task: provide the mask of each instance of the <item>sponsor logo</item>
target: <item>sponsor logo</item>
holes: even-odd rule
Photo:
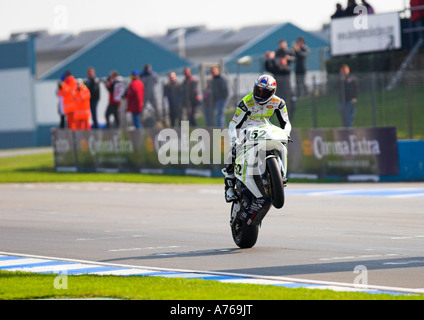
[[[133,153],[135,149],[132,140],[124,140],[117,136],[119,135],[115,135],[109,140],[96,140],[95,136],[90,136],[88,140],[88,149],[91,155],[95,155],[99,153],[114,154],[129,154]]]
[[[326,141],[320,136],[313,137],[312,148],[314,156],[318,159],[322,159],[327,156],[333,156],[331,155],[342,156],[359,156],[380,155],[381,151],[379,142],[376,140],[367,140],[366,138],[358,139],[356,135],[349,135],[348,140],[334,141]]]
[[[71,143],[68,139],[63,138],[59,138],[54,141],[55,150],[58,153],[66,153],[70,151],[71,151]]]

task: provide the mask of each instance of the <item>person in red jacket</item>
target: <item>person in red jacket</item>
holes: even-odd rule
[[[91,115],[90,104],[90,99],[91,95],[89,89],[85,85],[82,79],[77,79],[77,88],[74,96],[75,104],[74,118],[75,124],[75,130],[90,130],[91,127],[90,122]]]
[[[142,129],[141,118],[141,114],[143,110],[144,98],[144,84],[140,79],[139,75],[137,71],[132,71],[130,76],[131,82],[126,91],[125,97],[127,100],[127,111],[132,114],[133,124],[136,129]]]
[[[66,71],[64,74],[65,80],[59,86],[58,94],[63,98],[64,113],[66,117],[67,121],[68,128],[74,130],[76,129],[75,120],[74,122],[75,101],[74,97],[76,90],[77,86],[77,82],[73,75],[72,75],[70,71]]]

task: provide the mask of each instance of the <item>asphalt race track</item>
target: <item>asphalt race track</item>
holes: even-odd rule
[[[0,251],[5,252],[149,267],[213,271],[266,276],[277,276],[299,279],[347,283],[365,283],[369,285],[417,289],[424,289],[424,183],[366,184],[289,184],[286,190],[286,204],[282,210],[271,209],[264,221],[255,248],[241,250],[233,243],[229,225],[230,205],[224,202],[223,185],[157,185],[100,183],[0,184]]]

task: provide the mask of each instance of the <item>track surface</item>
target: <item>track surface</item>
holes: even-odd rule
[[[281,210],[271,209],[264,221],[255,248],[239,250],[232,241],[229,225],[230,205],[223,202],[223,185],[161,185],[97,183],[69,183],[64,184],[22,184],[0,185],[0,251],[149,267],[202,270],[348,283],[365,283],[371,285],[420,289],[424,288],[424,184],[290,184],[286,190],[286,206]]]

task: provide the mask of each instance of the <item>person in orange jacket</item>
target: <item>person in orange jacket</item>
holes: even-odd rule
[[[75,102],[74,97],[77,86],[77,82],[73,75],[72,75],[70,71],[66,71],[64,74],[64,80],[60,85],[59,83],[59,88],[58,93],[63,99],[64,112],[67,120],[68,128],[74,130],[76,129],[74,120]]]
[[[75,130],[88,130],[91,128],[90,121],[91,112],[90,109],[90,99],[91,95],[89,89],[85,85],[82,79],[77,79],[77,86],[74,97],[75,109],[73,117],[75,122]]]

